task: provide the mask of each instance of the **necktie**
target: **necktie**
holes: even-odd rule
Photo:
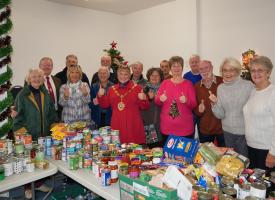
[[[52,100],[55,105],[55,98],[53,90],[51,84],[49,80],[49,77],[48,76],[46,77],[48,90]]]

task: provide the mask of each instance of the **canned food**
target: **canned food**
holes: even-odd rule
[[[222,194],[220,195],[219,196],[219,200],[232,200],[235,199],[231,196],[226,194]]]
[[[242,184],[244,185],[239,185],[239,189],[238,196],[239,199],[245,199],[246,197],[250,195],[250,186],[246,184]]]
[[[234,185],[234,179],[224,176],[221,178],[221,183],[222,187],[233,187]]]
[[[19,141],[15,143],[15,153],[18,154],[22,154],[24,151],[24,146],[22,142]]]
[[[196,194],[198,194],[198,200],[212,200],[212,195],[206,192],[200,191]]]
[[[47,147],[51,147],[52,143],[52,139],[51,136],[47,136],[46,138],[45,136],[45,145],[46,149]]]
[[[76,155],[71,155],[69,158],[69,169],[72,170],[77,170],[79,166],[78,156]]]
[[[83,163],[83,167],[86,168],[90,168],[92,164],[92,162],[91,158],[85,158],[84,156]]]
[[[21,174],[19,173],[23,172],[23,163],[21,158],[15,158],[12,165],[13,165],[13,170],[15,174]]]
[[[233,197],[234,198],[238,197],[237,196],[237,190],[232,187],[226,187],[222,189],[222,191],[223,193]]]
[[[13,141],[8,139],[7,138],[6,143],[7,154],[12,154],[13,152]]]
[[[103,169],[101,172],[102,187],[103,186],[110,186],[111,182],[111,171],[108,169]]]
[[[253,196],[265,199],[266,195],[266,186],[264,184],[260,183],[253,183],[251,184],[250,195]]]
[[[28,162],[26,163],[26,167],[25,171],[29,173],[32,172],[34,172],[35,168],[35,166],[33,162]]]
[[[6,177],[7,177],[13,174],[13,163],[9,160],[7,160],[3,165],[4,169],[4,173]]]
[[[38,144],[39,146],[43,146],[44,147],[45,142],[45,138],[43,137],[39,137],[38,140]]]
[[[0,153],[4,153],[6,148],[6,140],[0,140]]]
[[[128,173],[128,164],[124,164],[126,165],[121,165],[119,169],[119,173],[124,175],[128,175],[129,171]]]
[[[247,200],[260,200],[262,199],[254,196],[248,196],[244,199]]]
[[[32,136],[30,135],[26,135],[23,137],[23,141],[25,148],[30,149],[32,148]]]

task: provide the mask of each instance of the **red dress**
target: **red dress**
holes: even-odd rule
[[[141,109],[149,109],[149,103],[148,99],[144,100],[140,100],[138,97],[138,93],[140,93],[142,89],[140,86],[135,84],[131,81],[129,81],[125,88],[120,88],[118,83],[108,89],[107,95],[101,96],[103,97],[98,97],[99,105],[103,108],[108,108],[110,105],[112,109],[111,128],[120,131],[120,137],[121,143],[130,143],[145,144],[145,136],[144,127],[140,112]],[[117,95],[126,95],[122,100],[122,101],[125,106],[123,109],[119,110],[119,106],[118,106],[122,99]]]

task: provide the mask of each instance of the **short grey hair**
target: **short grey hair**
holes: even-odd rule
[[[264,66],[267,70],[268,68],[268,71],[272,72],[273,66],[272,61],[270,60],[271,59],[265,56],[257,56],[255,57],[251,60],[249,65],[251,66],[255,64],[258,64]]]
[[[220,73],[222,74],[223,67],[227,64],[233,67],[235,71],[236,70],[238,74],[239,75],[240,75],[242,68],[241,63],[236,59],[232,57],[228,57],[230,58],[225,58],[221,64],[220,67]]]
[[[110,69],[109,71],[108,67],[104,66],[101,66],[100,68],[99,66],[98,73],[101,71],[107,71],[107,72],[110,77]]]
[[[132,68],[133,66],[140,65],[142,68],[143,70],[143,63],[139,62],[141,61],[137,61],[133,63],[129,66]]]

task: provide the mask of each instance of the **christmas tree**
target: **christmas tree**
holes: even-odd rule
[[[174,99],[170,107],[169,114],[173,119],[174,119],[180,115],[179,110],[177,104],[175,100]]]
[[[111,56],[112,62],[111,67],[113,70],[117,70],[118,67],[122,64],[127,65],[127,61],[125,64],[123,56],[122,57],[120,51],[119,51],[115,48],[117,48],[117,43],[113,41],[110,45],[111,45],[111,48],[109,49],[104,49],[104,52],[108,53],[109,56]]]
[[[242,66],[241,77],[246,80],[250,80],[250,81],[252,80],[251,77],[249,66],[250,62],[256,55],[255,51],[251,49],[248,50],[243,53],[242,54]]]
[[[10,80],[12,76],[12,72],[9,66],[11,60],[10,55],[13,50],[11,44],[11,38],[8,34],[12,27],[12,23],[10,19],[11,10],[9,6],[11,4],[11,0],[0,0],[0,137],[5,135],[11,130],[12,126],[12,121],[10,117],[10,106],[12,105],[13,101],[12,95],[10,94],[9,89],[11,85]]]

